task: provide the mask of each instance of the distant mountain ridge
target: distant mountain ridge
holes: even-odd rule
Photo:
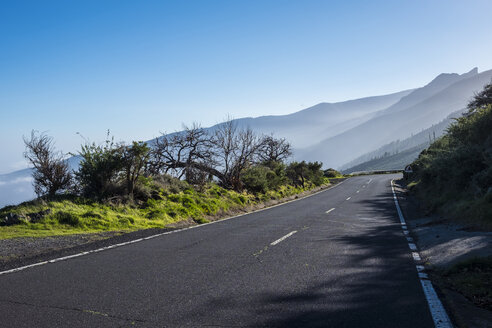
[[[254,118],[240,118],[235,120],[239,126],[251,128],[257,132],[267,134],[273,134],[288,138],[295,148],[300,148],[312,144],[313,138],[328,137],[338,134],[372,118],[377,112],[395,103],[413,91],[413,89],[386,95],[369,97],[334,103],[322,103],[291,114],[274,116],[262,116]],[[213,130],[216,126],[209,128]],[[291,138],[294,133],[295,138]]]
[[[429,83],[423,87],[380,96],[369,97],[334,103],[322,103],[291,114],[274,116],[264,116],[253,118],[240,118],[235,120],[240,127],[248,127],[261,134],[273,134],[277,137],[285,137],[294,147],[293,160],[323,161],[325,167],[348,167],[348,163],[393,141],[403,140],[444,119],[450,114],[463,109],[471,97],[492,79],[492,69],[481,73],[475,68],[465,74],[447,73],[439,75]],[[0,175],[0,206],[17,203],[34,197],[30,176],[30,169]],[[205,128],[212,133],[220,124]],[[74,168],[77,164],[76,159],[72,158]],[[152,145],[155,139],[147,142]]]
[[[298,149],[295,156],[299,159],[314,160],[320,160],[327,165],[339,168],[339,167],[363,154],[376,149],[392,140],[404,139],[423,128],[440,121],[451,113],[464,108],[475,93],[482,89],[484,85],[490,82],[492,78],[492,70],[479,73],[474,69],[469,72],[461,75],[453,74],[440,75],[427,85],[414,91],[395,104],[381,111],[374,117],[363,123],[333,137],[328,138],[304,149]]]

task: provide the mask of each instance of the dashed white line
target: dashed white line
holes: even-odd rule
[[[361,190],[357,190],[356,193],[359,193],[360,191]]]
[[[372,183],[370,182],[374,179],[371,178],[368,182],[367,184]]]
[[[415,261],[420,262],[421,260],[421,258],[418,252],[412,252],[412,256],[414,260]]]
[[[351,197],[349,197],[346,199],[347,201],[351,199]]]
[[[324,213],[328,214],[334,210],[336,209],[334,208],[332,208],[328,210]]]
[[[269,245],[274,246],[281,242],[287,238],[291,236],[297,232],[298,231],[293,231],[291,232],[277,240],[276,240]]]
[[[441,302],[434,289],[430,280],[428,280],[428,275],[424,272],[425,268],[423,265],[419,264],[422,260],[418,252],[415,244],[409,241],[408,240],[408,245],[412,252],[412,257],[416,263],[416,267],[421,284],[428,303],[429,308],[436,328],[453,328],[452,324]],[[394,201],[404,234],[408,236],[407,226],[397,199],[392,179],[391,185]]]

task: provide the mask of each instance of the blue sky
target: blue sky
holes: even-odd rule
[[[57,147],[65,152],[76,152],[83,141],[77,132],[94,141],[102,141],[108,128],[119,141],[147,140],[159,135],[160,130],[170,132],[180,129],[182,123],[200,122],[205,126],[215,124],[229,115],[237,117],[292,113],[320,102],[332,102],[399,91],[423,85],[442,72],[465,72],[478,65],[480,71],[492,69],[490,26],[491,1],[307,1],[205,1],[46,1],[2,1],[0,9],[0,139],[0,174],[24,167],[22,136],[33,130],[46,131],[55,138]]]

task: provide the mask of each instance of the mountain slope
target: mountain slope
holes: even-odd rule
[[[255,118],[242,118],[234,120],[242,127],[249,127],[259,133],[269,134],[273,133],[276,137],[285,137],[292,143],[294,147],[303,147],[311,145],[314,140],[331,137],[366,121],[373,117],[377,112],[394,104],[414,90],[406,90],[399,92],[387,95],[362,98],[348,101],[333,103],[321,103],[303,110],[288,115],[268,116],[263,116]],[[209,128],[213,130],[216,126]]]
[[[375,117],[349,130],[330,138],[325,139],[318,143],[305,149],[297,150],[295,157],[310,160],[321,160],[328,167],[337,167],[354,159],[364,153],[376,149],[391,140],[406,138],[416,131],[420,131],[424,127],[441,120],[451,113],[464,108],[473,95],[492,79],[492,69],[475,75],[473,70],[457,78],[455,75],[445,77],[447,87],[435,89],[435,80],[444,79],[439,77],[424,87],[416,90],[400,101]],[[400,103],[407,102],[408,108]],[[454,83],[449,84],[449,80],[454,79]],[[407,100],[412,97],[412,101]]]
[[[396,140],[381,147],[374,151],[369,152],[345,164],[340,169],[345,172],[354,171],[356,165],[358,171],[363,170],[364,164],[377,159],[391,155],[397,155],[393,157],[397,162],[404,163],[400,160],[398,158],[398,154],[415,147],[420,147],[420,151],[427,147],[431,141],[442,136],[455,119],[461,117],[463,112],[467,110],[460,110],[450,114],[447,118],[436,124],[434,124],[430,127],[419,132],[404,140]],[[409,161],[403,164],[403,166],[394,165],[393,169],[398,169],[403,168],[404,165],[413,161],[418,156],[418,152],[416,156]]]
[[[384,156],[370,160],[342,171],[342,173],[347,174],[358,172],[366,171],[389,170],[400,170],[417,158],[421,151],[428,147],[431,143],[428,141],[424,143],[398,153],[391,155]]]

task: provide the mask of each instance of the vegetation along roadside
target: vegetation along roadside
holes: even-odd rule
[[[436,225],[447,223],[458,224],[463,231],[479,231],[488,232],[492,231],[492,84],[488,84],[468,105],[468,111],[454,122],[443,136],[431,144],[429,148],[423,151],[411,165],[413,172],[405,174],[409,189],[419,200],[428,214],[434,214]],[[492,260],[491,256],[473,257],[464,256],[460,262],[434,271],[433,276],[440,286],[457,292],[479,307],[490,311],[492,307]]]
[[[33,173],[34,188],[39,197],[32,201],[0,209],[0,239],[20,237],[40,237],[113,231],[132,231],[144,229],[163,228],[184,221],[201,224],[231,214],[257,207],[319,187],[329,185],[331,179],[341,178],[341,174],[334,170],[321,170],[322,164],[317,162],[292,162],[286,165],[286,160],[291,154],[290,144],[284,139],[277,139],[272,136],[258,136],[248,129],[240,129],[231,121],[226,121],[213,134],[196,125],[174,134],[164,134],[151,145],[137,141],[130,144],[117,143],[109,136],[104,144],[85,143],[77,155],[81,158],[77,169],[72,171],[62,153],[55,151],[53,139],[44,134],[33,132],[29,139],[25,139],[26,149],[25,156],[34,168]]]
[[[424,150],[412,164],[413,173],[407,176],[409,189],[420,199],[429,212],[435,212],[476,229],[492,230],[492,84],[488,84],[468,105],[468,112],[454,122],[449,128],[446,134],[432,143],[428,149]]]

